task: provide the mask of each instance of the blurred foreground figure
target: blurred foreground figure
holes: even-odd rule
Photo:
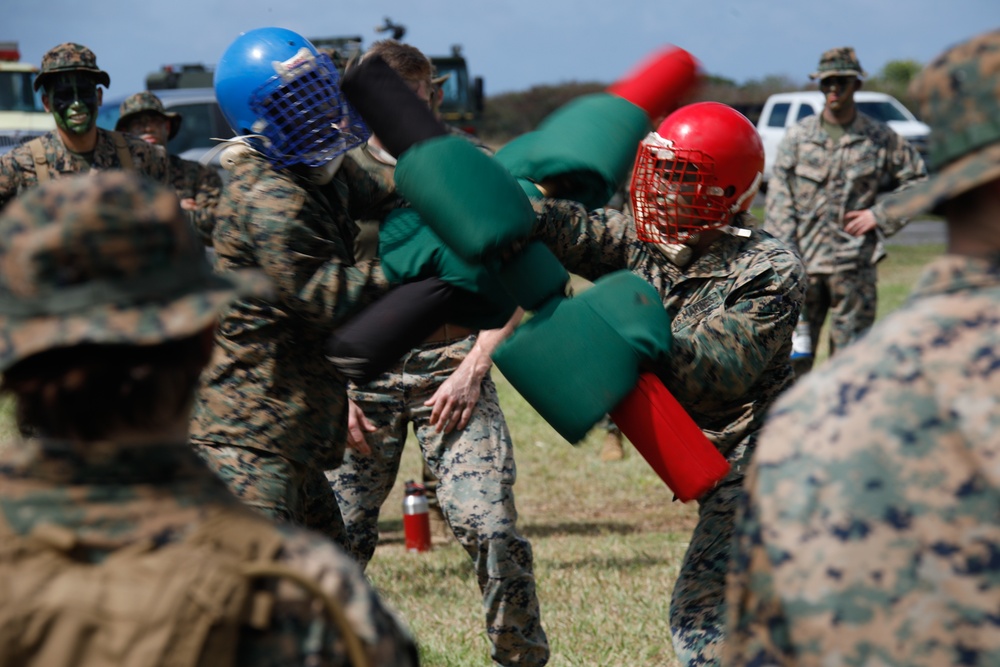
[[[53,667],[84,665],[417,665],[413,641],[371,590],[356,564],[327,539],[291,525],[277,525],[238,502],[186,443],[189,414],[198,377],[209,359],[218,310],[237,295],[263,295],[268,285],[257,276],[221,277],[207,269],[202,248],[171,191],[135,175],[113,171],[90,177],[72,177],[45,184],[15,200],[0,218],[0,363],[3,392],[14,400],[18,428],[28,436],[7,445],[0,455],[0,666]]]
[[[737,556],[728,589],[730,627],[725,662],[732,665],[1000,665],[1000,363],[1000,124],[1000,30],[957,45],[930,63],[911,85],[911,95],[920,102],[921,117],[932,126],[930,157],[932,178],[890,198],[885,207],[890,216],[907,216],[927,210],[946,217],[949,235],[946,254],[929,264],[906,305],[877,324],[864,338],[803,379],[778,402],[770,414],[747,479],[748,498],[737,523]]]

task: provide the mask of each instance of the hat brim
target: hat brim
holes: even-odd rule
[[[886,213],[891,217],[906,218],[924,212],[940,213],[943,205],[948,201],[980,185],[1000,177],[1000,141],[951,163],[930,176],[927,180],[915,184],[898,193],[887,197],[884,204]]]
[[[272,285],[264,275],[256,271],[243,271],[224,275],[210,274],[199,288],[165,301],[148,301],[138,305],[123,306],[103,304],[66,315],[46,315],[22,319],[0,316],[0,331],[7,332],[0,339],[0,373],[28,357],[50,350],[87,344],[104,345],[156,345],[191,336],[211,325],[225,306],[237,298],[245,296],[266,297],[272,293]]]
[[[863,80],[867,75],[866,71],[851,70],[828,70],[820,72],[818,71],[809,74],[809,78],[812,80],[822,79],[831,76],[853,76]]]
[[[142,113],[150,112],[157,113],[170,121],[170,128],[168,134],[168,141],[173,139],[179,131],[182,121],[182,117],[178,112],[159,111],[152,109],[145,109],[147,110],[136,111],[119,117],[115,125],[115,130],[119,132],[125,132],[124,128],[127,123],[128,119]]]
[[[103,85],[106,89],[110,87],[110,77],[105,71],[97,69],[87,68],[69,68],[65,69],[49,71],[36,75],[33,85],[33,89],[37,92],[44,84],[45,80],[56,75],[73,72],[85,72],[94,75],[99,85]]]

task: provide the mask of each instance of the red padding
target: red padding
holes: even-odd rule
[[[642,373],[634,389],[609,415],[637,450],[679,499],[685,502],[699,498],[726,477],[731,466],[657,377],[651,373]]]
[[[700,76],[700,67],[698,62],[688,51],[675,47],[670,47],[648,59],[622,79],[611,85],[606,91],[631,102],[644,110],[652,122],[676,109],[698,81]]]

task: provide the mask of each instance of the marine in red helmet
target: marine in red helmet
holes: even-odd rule
[[[630,192],[635,218],[609,208],[591,211],[574,202],[546,198],[535,202],[538,219],[534,235],[552,250],[568,270],[592,280],[625,267],[655,287],[671,319],[672,352],[652,369],[733,467],[727,479],[699,500],[699,518],[675,585],[670,608],[673,644],[681,664],[718,664],[725,629],[724,588],[735,510],[743,475],[766,410],[793,378],[790,358],[791,335],[804,297],[804,269],[795,252],[759,228],[749,209],[760,183],[764,160],[763,146],[751,122],[724,104],[706,102],[685,106],[671,114],[639,144]]]

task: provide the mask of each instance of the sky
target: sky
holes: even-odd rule
[[[611,83],[665,45],[683,46],[702,62],[704,71],[742,83],[772,75],[786,76],[805,85],[822,51],[835,46],[854,45],[864,69],[874,76],[890,60],[915,60],[923,65],[952,44],[1000,25],[1000,0],[747,0],[360,0],[295,1],[291,0],[95,0],[90,3],[65,0],[0,0],[0,41],[18,41],[23,60],[39,64],[46,50],[66,40],[81,43],[95,51],[99,66],[111,75],[110,96],[117,97],[143,90],[145,76],[166,64],[203,63],[211,66],[242,31],[269,26],[289,28],[308,38],[341,35],[361,35],[366,46],[382,36],[374,31],[388,17],[408,28],[404,39],[429,55],[446,55],[454,44],[461,44],[471,75],[484,77],[486,95],[528,90],[531,86],[575,81]]]

